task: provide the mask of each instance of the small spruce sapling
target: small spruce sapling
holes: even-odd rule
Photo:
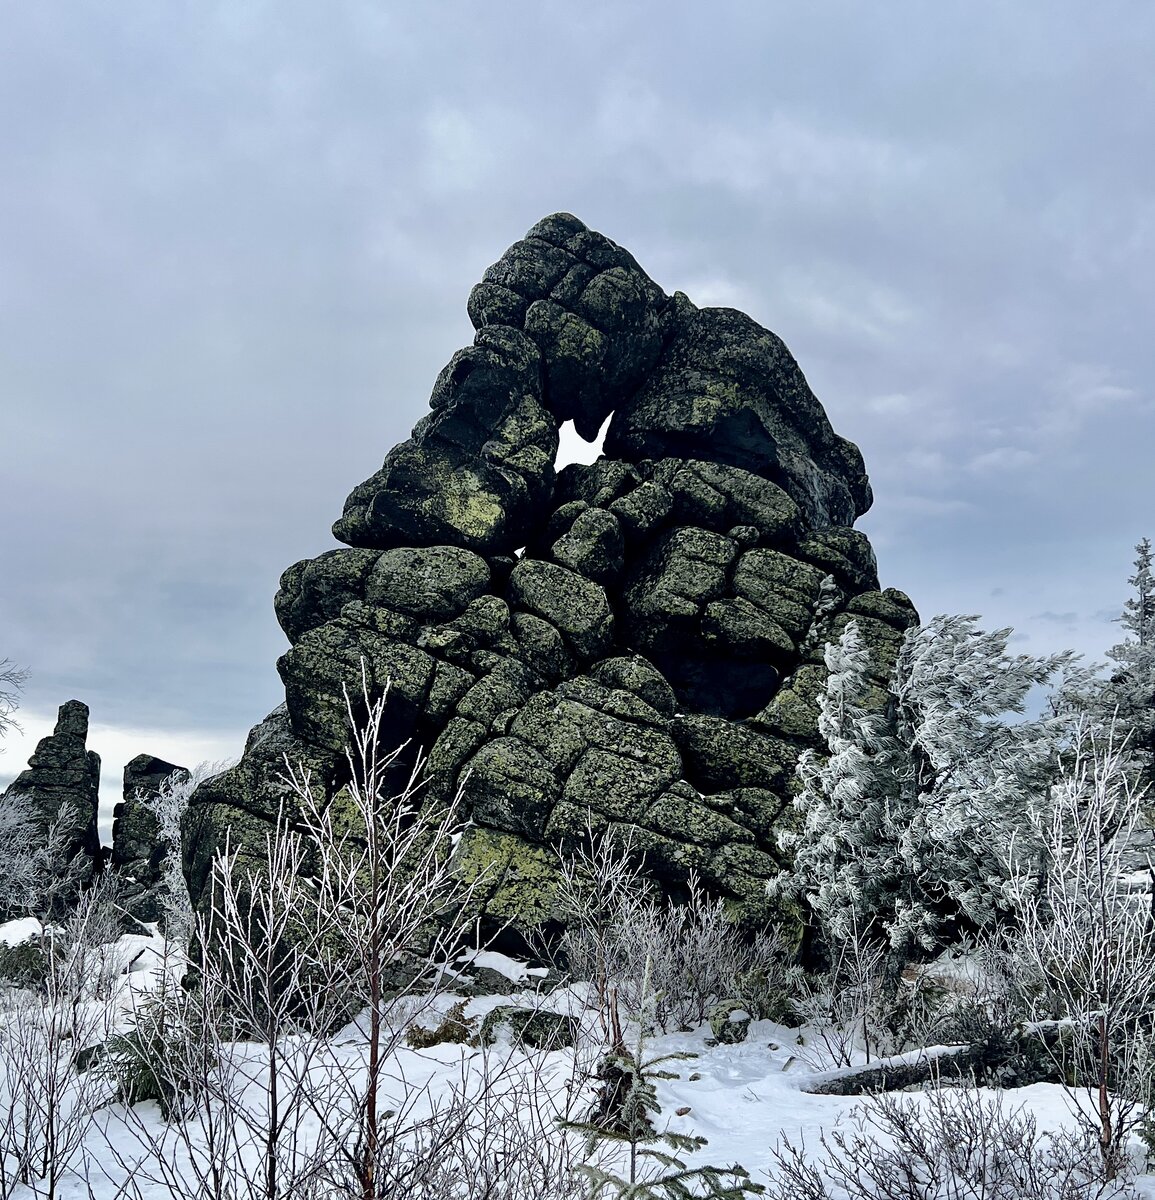
[[[766,1189],[751,1180],[746,1170],[737,1165],[726,1168],[711,1166],[688,1167],[679,1154],[697,1151],[707,1144],[705,1138],[657,1129],[652,1118],[661,1113],[655,1085],[658,1080],[678,1078],[662,1064],[695,1057],[684,1052],[646,1057],[646,1030],[652,1018],[653,993],[650,987],[650,966],[647,962],[643,985],[644,1006],[638,1015],[636,1039],[632,1048],[627,1048],[616,1014],[613,1023],[616,1038],[598,1067],[597,1102],[587,1122],[564,1122],[562,1127],[585,1135],[585,1161],[576,1170],[588,1181],[587,1200],[611,1197],[615,1200],[688,1200],[699,1197],[715,1200],[740,1200],[745,1196],[762,1194]],[[624,1149],[626,1161],[620,1174],[592,1158],[615,1147]]]
[[[100,1065],[113,1083],[118,1101],[128,1106],[155,1100],[165,1122],[184,1120],[205,1097],[200,1080],[219,1065],[209,1037],[196,1027],[197,1005],[183,1002],[179,984],[166,971],[161,974],[161,988],[136,1007],[129,1028],[113,1035],[105,1044],[105,1059]]]

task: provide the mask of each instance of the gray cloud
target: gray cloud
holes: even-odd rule
[[[566,208],[628,247],[665,288],[744,308],[786,338],[840,431],[862,445],[879,499],[862,524],[877,544],[884,581],[907,590],[925,613],[975,610],[1040,651],[1069,643],[1100,656],[1111,633],[1097,616],[1057,623],[1035,615],[1117,611],[1135,540],[1152,529],[1154,166],[1149,150],[1155,10],[1134,2],[898,3],[541,4],[215,3],[10,5],[0,52],[0,147],[7,174],[0,200],[0,373],[8,518],[0,529],[0,651],[33,668],[27,704],[43,712],[76,694],[107,723],[241,736],[280,696],[273,661],[284,645],[270,611],[279,571],[325,548],[343,498],[420,416],[437,369],[470,335],[463,300],[483,268],[542,214]]]

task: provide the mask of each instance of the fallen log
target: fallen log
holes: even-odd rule
[[[859,1066],[836,1069],[811,1075],[800,1084],[801,1091],[815,1094],[851,1096],[906,1089],[942,1080],[969,1080],[978,1076],[982,1071],[986,1048],[982,1046],[961,1045],[930,1047],[870,1062]]]
[[[991,1026],[975,1042],[922,1048],[860,1065],[815,1073],[800,1082],[800,1090],[816,1094],[851,1096],[915,1088],[942,1082],[965,1082],[1004,1088],[1015,1088],[1039,1082],[1061,1082],[1062,1065],[1069,1057],[1060,1044],[1065,1030],[1053,1022],[1008,1030]]]

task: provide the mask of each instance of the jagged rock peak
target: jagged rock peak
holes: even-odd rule
[[[86,747],[89,717],[89,706],[78,700],[71,700],[61,705],[53,734],[41,739],[29,760],[28,768],[10,784],[0,802],[9,797],[22,796],[29,798],[45,835],[59,819],[65,823],[65,853],[70,859],[82,855],[86,860],[83,877],[99,869],[103,861],[98,830],[100,756]]]
[[[434,386],[429,412],[410,439],[392,450],[379,471],[351,492],[333,534],[351,546],[373,548],[451,542],[482,553],[508,554],[534,536],[552,487],[559,425],[571,419],[578,434],[591,441],[613,413],[604,448],[607,456],[631,463],[669,457],[691,458],[742,468],[777,483],[793,498],[813,526],[848,525],[869,507],[872,495],[859,451],[835,433],[785,343],[744,314],[725,308],[699,309],[681,293],[668,297],[628,253],[567,213],[545,218],[489,268],[469,298],[469,314],[478,332],[473,345],[456,353]]]
[[[794,767],[803,748],[817,743],[817,698],[825,678],[823,646],[856,619],[871,652],[881,699],[903,634],[918,617],[902,592],[880,590],[874,552],[852,523],[872,502],[861,454],[834,430],[781,339],[734,309],[700,309],[680,293],[668,297],[627,252],[566,213],[545,218],[491,266],[468,298],[475,342],[453,356],[434,384],[429,413],[349,497],[333,533],[348,545],[287,568],[275,600],[276,613],[291,644],[278,663],[286,702],[253,731],[240,764],[197,789],[190,808],[188,869],[194,892],[204,883],[213,849],[230,826],[260,854],[264,826],[285,799],[281,756],[297,759],[332,796],[344,786],[345,689],[388,690],[392,734],[428,749],[429,797],[446,797],[463,786],[472,822],[456,851],[462,872],[480,877],[486,917],[521,929],[552,917],[557,873],[553,848],[600,829],[630,825],[655,877],[675,894],[691,870],[754,921],[766,916],[766,882],[782,868],[777,833],[788,812]],[[594,464],[554,469],[559,427],[565,420],[590,439],[610,417],[603,454]]]
[[[53,736],[58,739],[66,737],[78,739],[83,742],[87,740],[89,720],[89,707],[79,700],[69,700],[59,708]]]

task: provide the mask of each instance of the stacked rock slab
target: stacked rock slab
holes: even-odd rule
[[[0,807],[18,797],[25,797],[30,801],[35,818],[46,842],[54,826],[60,839],[61,852],[67,860],[82,859],[77,881],[83,882],[102,866],[103,857],[98,830],[100,756],[86,747],[89,717],[88,706],[77,700],[71,700],[60,706],[53,734],[41,739],[29,760],[28,768],[18,776],[0,797]]]
[[[359,692],[363,666],[374,693],[389,685],[390,732],[428,750],[429,796],[445,797],[462,788],[472,822],[456,851],[463,871],[482,874],[488,915],[522,929],[554,915],[555,847],[601,829],[631,826],[655,877],[675,893],[692,871],[752,920],[765,913],[765,884],[782,868],[775,834],[789,818],[794,767],[802,747],[814,744],[824,645],[854,617],[866,638],[883,690],[904,631],[918,618],[903,593],[879,589],[874,553],[853,522],[872,502],[858,448],[836,434],[783,341],[738,311],[698,308],[682,294],[667,297],[626,251],[567,214],[544,219],[487,271],[468,299],[475,343],[454,355],[435,383],[428,414],[349,497],[333,532],[347,546],[290,567],[282,578],[275,611],[292,645],[278,663],[287,702],[252,732],[240,765],[197,790],[190,813],[190,877],[195,891],[226,828],[257,846],[285,793],[282,757],[302,763],[331,795],[342,787],[347,723],[343,688]],[[609,418],[602,458],[553,470],[562,423],[591,441]]]

